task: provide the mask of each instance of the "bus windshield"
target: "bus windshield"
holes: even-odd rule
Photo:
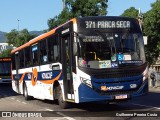
[[[10,69],[11,63],[9,62],[0,62],[0,75],[7,74],[11,74],[11,70],[10,72],[11,67]]]
[[[99,31],[95,30],[90,34],[80,34],[79,37],[79,61],[79,66],[84,67],[86,67],[98,69],[105,68],[118,67],[118,65],[120,62],[121,61],[141,61],[140,53],[140,43],[141,35],[140,33],[136,33],[128,32],[129,31],[119,33],[117,32],[103,33]],[[114,63],[114,66],[111,64]]]

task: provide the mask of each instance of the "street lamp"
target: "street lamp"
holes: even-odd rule
[[[18,23],[18,32],[19,30],[19,21],[21,20],[17,19]]]

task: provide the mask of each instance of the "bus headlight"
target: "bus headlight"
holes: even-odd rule
[[[143,81],[145,81],[148,77],[148,67],[144,70],[143,75]]]
[[[92,85],[91,80],[85,79],[87,78],[80,77],[81,82],[92,88]]]

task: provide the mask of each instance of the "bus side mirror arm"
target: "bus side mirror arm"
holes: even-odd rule
[[[74,42],[73,45],[73,52],[74,56],[77,56],[78,55],[77,42]]]

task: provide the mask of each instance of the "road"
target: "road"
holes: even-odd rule
[[[95,120],[99,119],[104,120],[104,119],[113,120],[135,120],[139,119],[143,120],[143,119],[147,120],[158,119],[160,118],[160,88],[150,88],[150,93],[146,96],[138,97],[130,101],[117,104],[95,103],[72,104],[72,107],[69,109],[62,109],[58,106],[56,102],[47,100],[40,100],[34,99],[27,101],[26,102],[23,96],[24,95],[19,95],[13,91],[10,84],[0,84],[0,107],[1,115],[0,120],[11,119],[6,115],[11,114],[12,118],[13,119],[17,120],[18,119],[23,119],[20,117],[31,117],[29,120],[32,119],[36,119],[34,118],[32,117],[38,117],[37,119],[40,120],[48,119],[54,120],[52,119],[61,120],[82,120],[80,119],[87,120]],[[8,113],[5,112],[10,112]]]

